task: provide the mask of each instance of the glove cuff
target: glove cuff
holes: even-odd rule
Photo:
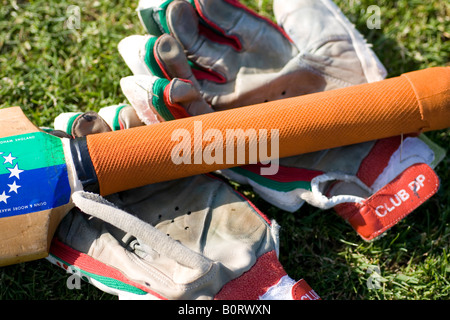
[[[373,189],[373,194],[363,196],[364,200],[360,202],[351,202],[340,204],[335,207],[335,212],[349,223],[365,241],[371,241],[378,237],[408,215],[437,192],[440,180],[432,168],[443,159],[438,146],[434,146],[423,137],[409,137],[404,140],[402,149],[400,138],[396,137],[379,140],[361,165],[357,174],[362,182]],[[337,194],[348,191],[344,184],[337,183],[329,189],[329,194]]]
[[[347,203],[341,204],[335,207],[337,214],[349,222],[352,226],[364,240],[370,241],[376,238],[401,220],[435,194],[439,187],[439,179],[434,170],[426,164],[422,163],[418,163],[411,166],[404,171],[388,184],[382,188],[362,203]]]

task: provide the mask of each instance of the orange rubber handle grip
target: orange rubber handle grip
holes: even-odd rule
[[[120,131],[86,136],[87,147],[98,181],[101,195],[105,195],[153,183],[181,178],[236,166],[244,164],[236,161],[232,163],[226,157],[227,153],[233,152],[235,157],[243,146],[248,153],[251,147],[263,142],[265,129],[268,137],[266,145],[271,146],[275,136],[272,129],[277,130],[279,142],[277,158],[290,156],[409,133],[444,129],[450,127],[450,67],[437,67],[404,74],[397,77],[373,83],[360,85],[218,112]],[[257,133],[243,140],[231,142],[226,140],[226,131],[235,129],[252,130]],[[191,164],[176,164],[173,159],[173,150],[181,151],[182,141],[190,147],[181,155],[190,156]],[[269,161],[275,153],[270,147],[267,156],[257,154],[257,161]],[[216,162],[206,161],[202,152],[208,151],[211,155],[211,149],[215,150]],[[219,162],[220,150],[222,146],[223,160]],[[253,160],[247,155],[246,163]]]

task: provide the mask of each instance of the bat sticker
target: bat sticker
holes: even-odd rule
[[[34,132],[0,139],[0,218],[31,213],[55,208],[68,203],[70,199],[71,191],[61,139],[42,132]]]

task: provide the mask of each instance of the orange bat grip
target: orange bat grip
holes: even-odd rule
[[[267,130],[269,137],[267,145],[271,145],[271,129],[277,129],[279,134],[279,158],[394,136],[409,133],[444,129],[450,126],[450,67],[437,67],[409,73],[382,81],[244,107],[115,132],[86,136],[88,150],[97,176],[101,194],[105,195],[145,185],[214,171],[240,165],[243,163],[227,163],[225,155],[231,145],[226,144],[226,129],[254,129],[258,133],[260,129]],[[223,134],[223,139],[214,140],[223,148],[223,161],[194,163],[194,157],[213,144],[202,135],[210,129],[216,129]],[[173,150],[180,147],[179,132],[185,133],[183,140],[191,145],[191,164],[176,164],[172,159]],[[246,151],[251,144],[261,142],[260,136],[251,136],[243,142]],[[258,155],[258,161],[267,161],[274,152],[267,152],[267,158]],[[232,146],[236,155],[241,145],[235,141]],[[198,130],[200,123],[202,131]]]

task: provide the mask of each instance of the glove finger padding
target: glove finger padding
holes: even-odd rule
[[[133,107],[129,105],[124,104],[122,105],[115,105],[103,108],[98,113],[90,111],[85,113],[81,112],[73,112],[63,113],[56,117],[54,121],[54,127],[55,129],[66,133],[73,138],[80,137],[90,134],[121,130],[121,129],[135,127],[145,125],[139,118]]]
[[[130,36],[120,41],[118,47],[119,51],[133,74],[137,75],[141,74],[148,75],[154,75],[160,78],[172,79],[173,78],[179,78],[190,81],[198,89],[200,88],[189,63],[180,44],[169,34],[164,34],[158,37],[150,35],[143,36],[139,35]]]
[[[152,20],[152,24],[161,25],[159,29],[177,39],[183,47],[188,62],[184,61],[181,52],[176,60],[182,65],[190,64],[193,72],[199,83],[201,92],[206,101],[216,110],[226,109],[326,90],[383,79],[386,73],[382,65],[362,37],[334,4],[330,0],[315,1],[291,0],[275,3],[277,17],[283,29],[248,9],[236,1],[226,0],[213,1],[207,0],[193,1],[193,6],[182,0],[165,2],[159,7],[160,3],[152,1],[141,4],[139,9],[141,20],[145,24],[148,19]],[[130,53],[136,45],[129,44],[139,39],[124,39],[119,49],[128,65],[142,65],[146,62],[136,53]],[[154,55],[164,71],[166,58],[165,54],[154,47],[152,51],[147,50],[142,56]],[[177,76],[172,73],[161,71],[170,77]],[[133,72],[139,69],[143,69],[149,72],[149,68],[132,68]],[[155,32],[148,28],[149,32]]]
[[[153,76],[139,75],[126,77],[121,79],[120,84],[123,92],[134,108],[139,119],[144,123],[148,125],[160,122],[208,113],[213,111],[201,96],[198,90],[189,81],[176,78],[171,81]]]
[[[317,295],[304,280],[296,282],[287,275],[278,259],[278,226],[275,221],[271,221],[240,194],[219,178],[208,175],[198,176],[155,184],[111,195],[106,198],[91,193],[77,192],[72,196],[76,207],[61,222],[52,244],[48,260],[79,275],[106,292],[118,295],[122,298],[173,299],[319,299]],[[105,122],[104,131],[109,131],[116,119],[112,116],[102,119],[98,114],[119,116],[118,106],[112,106],[95,113],[88,113],[94,122]],[[84,117],[79,115],[73,122],[83,121]],[[122,123],[132,123],[122,118]]]

